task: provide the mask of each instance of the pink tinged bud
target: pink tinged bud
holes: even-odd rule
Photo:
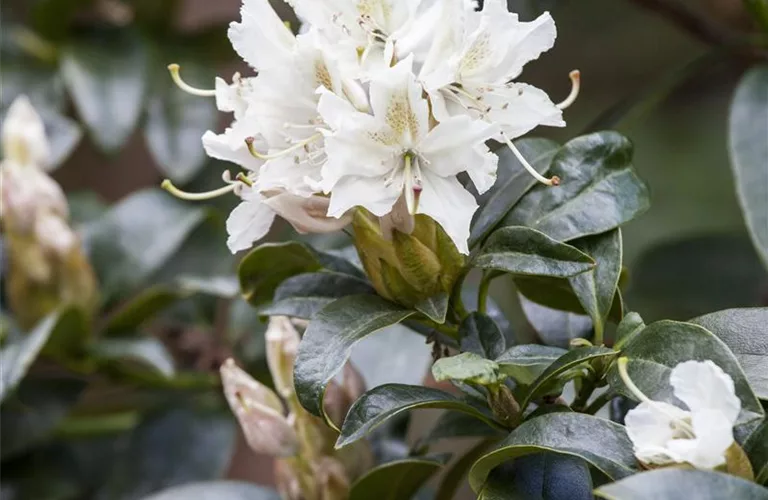
[[[61,217],[53,213],[48,212],[39,216],[35,223],[36,240],[45,248],[63,257],[67,255],[77,244],[78,240],[74,232]]]
[[[298,453],[299,445],[296,433],[288,419],[284,416],[282,402],[275,393],[255,380],[237,366],[233,360],[229,359],[222,366],[220,370],[224,392],[225,396],[243,431],[247,442],[252,449],[258,453],[279,457],[292,457]]]
[[[50,160],[50,149],[42,119],[26,96],[20,95],[11,105],[6,116],[2,129],[2,142],[5,159],[27,166],[31,166],[43,169],[47,166]]]
[[[281,396],[287,399],[293,394],[293,368],[300,340],[299,334],[288,317],[277,316],[271,318],[265,337],[266,341],[267,361],[276,389]]]
[[[52,212],[66,219],[68,215],[68,206],[66,198],[60,186],[44,172],[36,168],[30,168],[17,162],[6,160],[0,167],[0,216],[15,229],[28,233],[33,232],[35,221],[40,213],[47,212]]]
[[[313,471],[317,482],[321,500],[343,500],[348,498],[350,485],[345,468],[338,460],[328,457],[322,457],[319,462],[313,465]]]
[[[306,198],[287,193],[280,193],[273,196],[268,195],[264,202],[276,213],[292,225],[301,234],[318,233],[332,233],[342,229],[351,223],[351,216],[346,215],[340,218],[326,217],[331,199],[320,196],[311,196]]]
[[[290,462],[285,460],[276,460],[274,468],[275,483],[281,499],[288,500],[302,500],[305,498],[303,494],[297,472]]]
[[[415,216],[409,212],[405,196],[401,195],[390,213],[380,218],[380,224],[382,236],[388,240],[392,240],[392,231],[395,230],[405,234],[412,234],[415,228]]]

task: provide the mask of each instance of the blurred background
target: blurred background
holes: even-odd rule
[[[570,70],[580,69],[583,83],[580,99],[566,113],[567,129],[538,129],[530,135],[549,137],[561,142],[590,131],[617,128],[636,145],[635,166],[652,191],[652,209],[625,229],[626,302],[648,322],[660,319],[687,319],[707,312],[739,306],[768,305],[768,276],[749,239],[736,195],[728,155],[728,113],[735,86],[756,56],[746,51],[724,50],[734,35],[753,28],[741,0],[510,0],[510,7],[528,20],[548,9],[557,21],[559,36],[555,48],[528,66],[520,79],[546,90],[556,102],[568,95]],[[208,129],[223,130],[229,117],[217,113],[212,101],[183,94],[172,85],[165,66],[180,62],[184,78],[195,86],[212,89],[214,76],[230,77],[235,71],[250,74],[230,47],[225,33],[228,23],[239,18],[240,0],[3,0],[2,5],[2,114],[20,93],[27,93],[44,116],[56,153],[64,159],[53,175],[69,196],[74,222],[83,224],[142,189],[157,187],[166,177],[190,192],[215,188],[226,165],[206,158],[199,138]],[[220,223],[237,200],[227,197],[209,205],[219,218],[219,226],[192,249],[221,247],[188,260],[195,276],[230,274],[236,261],[227,255]],[[519,341],[535,336],[512,284],[498,280],[491,297],[506,314]],[[227,477],[270,482],[270,463],[250,455],[240,443],[235,460],[221,459]],[[227,353],[212,349],[194,350],[190,363],[211,370]],[[173,345],[182,351],[191,345],[210,344],[206,336],[216,328],[207,328]],[[153,218],[153,204],[130,214],[131,218]],[[292,233],[285,227],[276,227],[274,239],[287,239]],[[345,243],[339,238],[314,241],[329,248]],[[272,2],[285,19],[293,19],[282,1]],[[545,326],[557,334],[563,325]],[[107,494],[97,498],[130,498]],[[19,493],[7,498],[33,498]]]

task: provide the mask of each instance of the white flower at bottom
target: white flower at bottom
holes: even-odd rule
[[[687,406],[686,410],[664,402],[652,401],[639,390],[629,378],[626,369],[626,357],[619,361],[619,370],[624,382],[630,390],[641,402],[639,406],[628,412],[625,421],[627,432],[633,443],[635,455],[641,462],[651,465],[665,465],[677,463],[687,463],[699,469],[713,469],[726,463],[726,452],[734,442],[733,429],[741,408],[741,401],[736,397],[733,379],[712,361],[688,361],[677,365],[671,372],[670,381],[675,396]]]

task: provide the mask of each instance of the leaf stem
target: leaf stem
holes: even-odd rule
[[[597,396],[595,400],[584,409],[584,413],[592,415],[596,414],[599,410],[612,400],[616,395],[611,391],[609,390]]]
[[[493,277],[488,274],[484,274],[479,287],[478,294],[478,312],[486,315],[490,287]]]
[[[596,388],[595,382],[592,376],[589,376],[582,379],[582,387],[570,407],[575,411],[580,412],[585,412],[585,409],[589,400],[593,394]]]
[[[57,437],[66,439],[73,438],[90,437],[125,432],[136,426],[139,420],[139,414],[136,412],[124,412],[115,414],[90,416],[73,417],[66,420],[59,425],[55,433]]]
[[[452,292],[451,301],[455,312],[457,316],[458,323],[461,323],[470,314],[463,303],[462,294],[463,286],[470,269],[467,266],[462,272],[455,284]]]

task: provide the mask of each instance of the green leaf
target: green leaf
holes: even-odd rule
[[[511,348],[500,355],[496,360],[499,366],[500,372],[515,380],[518,384],[525,385],[530,385],[551,365],[568,352],[564,349],[553,347],[537,345],[519,345]]]
[[[95,143],[107,153],[115,152],[121,148],[133,132],[141,113],[148,80],[147,71],[148,67],[147,52],[144,43],[135,32],[128,30],[118,31],[114,30],[80,36],[62,50],[61,61],[61,73],[69,90],[78,113]]]
[[[274,293],[278,286],[288,278],[298,274],[316,272],[323,268],[315,253],[306,245],[298,242],[287,242],[278,244],[270,243],[261,245],[252,251],[242,259],[238,272],[243,297],[255,307],[271,300]]]
[[[731,475],[717,472],[709,472],[698,470],[687,470],[675,468],[666,468],[638,474],[614,483],[602,486],[595,491],[596,496],[608,500],[679,500],[683,491],[685,497],[698,500],[719,500],[728,499],[751,500],[768,500],[768,492],[763,488],[753,483]]]
[[[768,420],[764,420],[760,424],[758,428],[753,432],[744,444],[743,448],[749,459],[755,474],[755,479],[758,484],[768,485]]]
[[[387,463],[374,468],[359,479],[351,486],[349,500],[396,500],[412,498],[431,477],[446,464],[443,459],[423,457],[421,458],[408,458]]]
[[[294,379],[298,397],[303,407],[316,416],[324,416],[323,403],[326,386],[348,359],[353,346],[368,335],[406,319],[415,313],[376,296],[370,295],[356,295],[342,298],[328,305],[315,315],[305,333],[298,352],[294,370]]]
[[[584,460],[567,454],[547,453],[538,453],[518,458],[501,468],[495,470],[490,476],[488,482],[494,485],[506,494],[502,498],[522,500],[527,499],[556,500],[593,500],[592,491],[593,487],[589,468]]]
[[[489,316],[475,311],[465,318],[460,327],[461,347],[462,352],[470,352],[488,359],[495,359],[504,353],[506,346],[506,339],[495,322]]]
[[[768,326],[768,308],[756,308],[752,309],[733,309],[713,313],[691,320],[691,323],[698,324],[714,334],[725,343],[738,360],[741,367],[746,375],[752,389],[759,399],[768,400],[768,336],[765,331]]]
[[[350,295],[375,294],[375,290],[367,283],[355,277],[341,273],[322,271],[324,272],[306,273],[293,276],[283,281],[277,288],[274,295],[274,302],[259,310],[260,314],[269,316],[280,315],[305,319],[310,319],[323,308],[338,299]]]
[[[182,409],[176,409],[148,416],[133,432],[126,450],[122,453],[118,463],[111,468],[109,475],[103,482],[96,498],[108,498],[118,500],[141,498],[160,490],[195,481],[205,481],[220,478],[226,471],[234,450],[236,433],[233,419],[227,415]]]
[[[604,419],[583,414],[562,412],[548,414],[526,421],[493,449],[477,461],[470,472],[470,484],[475,492],[480,492],[488,476],[495,467],[509,460],[540,452],[554,452],[579,457],[586,461],[610,478],[619,479],[637,472],[636,460],[632,451],[633,446],[623,426]]]
[[[602,339],[604,330],[617,293],[620,274],[621,274],[623,249],[621,230],[617,229],[606,233],[581,239],[572,243],[575,247],[591,257],[597,262],[597,266],[590,272],[575,276],[569,279],[575,293],[584,309],[591,318],[597,337]]]
[[[538,230],[559,241],[566,241],[606,232],[621,226],[644,212],[649,206],[649,196],[647,187],[634,171],[632,164],[633,149],[630,141],[616,132],[600,132],[574,139],[562,147],[554,157],[549,174],[560,176],[562,183],[557,187],[539,185],[530,190],[507,216],[501,224],[513,226],[527,226]]]
[[[518,294],[521,306],[526,318],[545,345],[567,348],[573,339],[580,338],[587,338],[592,334],[593,328],[592,321],[589,317],[582,314],[550,308],[532,301],[522,294]],[[578,302],[574,296],[568,300],[574,300],[579,308]],[[543,287],[540,293],[546,293]]]
[[[6,343],[0,352],[0,401],[4,400],[7,395],[17,387],[48,341],[58,322],[59,314],[53,313],[44,319],[30,332],[25,334],[23,338]]]
[[[0,100],[0,105],[4,113],[19,95],[23,94],[27,96],[37,111],[41,113],[58,113],[62,111],[66,103],[66,97],[63,83],[55,65],[42,62],[35,57],[10,53],[2,48],[3,72],[2,76],[3,90]]]
[[[232,275],[211,276],[209,277],[188,275],[179,277],[178,281],[178,285],[180,289],[187,293],[197,293],[225,299],[234,299],[238,297],[240,289],[237,277]]]
[[[594,346],[574,349],[563,355],[547,367],[537,379],[532,382],[530,386],[525,390],[521,405],[523,410],[527,407],[529,403],[546,394],[548,387],[562,374],[581,365],[597,360],[607,361],[619,354],[614,351],[604,347]]]
[[[409,410],[428,408],[452,410],[461,412],[483,421],[491,426],[498,427],[488,409],[477,404],[457,397],[442,390],[418,386],[413,386],[398,384],[386,384],[370,390],[364,394],[352,405],[342,426],[341,432],[336,444],[336,448],[341,448],[361,439],[386,421]]]
[[[81,395],[87,383],[79,379],[59,376],[55,379],[27,379],[21,383],[14,397],[3,403],[0,412],[0,419],[2,423],[2,433],[0,433],[0,457],[4,460],[25,452],[48,438],[58,424],[66,417]]]
[[[110,366],[117,366],[132,373],[145,371],[148,369],[166,378],[171,378],[175,373],[174,360],[162,342],[155,338],[116,338],[99,340],[91,348],[91,352],[97,360]]]
[[[674,404],[676,400],[669,382],[670,371],[678,364],[690,360],[711,360],[727,373],[734,381],[736,392],[742,403],[742,411],[737,423],[744,423],[763,415],[763,410],[736,358],[724,343],[709,331],[702,327],[694,324],[669,321],[661,321],[648,326],[626,343],[621,354],[629,358],[628,371],[630,377],[640,390],[653,400],[666,401]],[[628,397],[633,398],[621,380],[615,365],[610,371],[608,379],[613,389]]]
[[[768,157],[768,84],[768,65],[764,64],[755,67],[744,76],[737,89],[731,109],[730,120],[730,156],[739,198],[752,239],[767,268],[768,266],[768,171],[765,167],[765,162]]]
[[[192,57],[177,58],[170,50],[161,50],[156,60],[157,73],[153,75],[154,86],[147,103],[147,120],[143,130],[148,147],[161,171],[175,183],[183,184],[193,179],[209,160],[200,139],[208,130],[216,130],[218,122],[218,112],[214,100],[194,96],[180,90],[173,82],[165,68],[169,61],[180,63],[185,79],[195,86],[210,87],[215,77],[211,67]]]
[[[473,219],[471,234],[469,242],[471,247],[481,242],[500,222],[523,196],[527,192],[536,184],[536,180],[532,177],[515,156],[507,147],[496,152],[499,157],[497,180],[492,189],[478,200],[480,206]],[[515,144],[523,155],[539,173],[544,174],[548,171],[550,164],[560,145],[551,140],[538,138],[515,140]]]
[[[454,411],[445,411],[434,424],[429,434],[424,440],[427,443],[433,443],[439,440],[457,438],[477,437],[488,438],[499,438],[504,437],[506,433],[471,414]]]
[[[86,227],[85,240],[90,256],[102,286],[102,293],[108,300],[134,289],[167,264],[194,230],[203,222],[206,216],[206,209],[180,202],[159,189],[148,189],[134,194],[121,202],[103,217]]]
[[[557,241],[536,230],[525,227],[504,227],[491,234],[482,249],[472,260],[472,267],[521,275],[557,277],[561,278],[574,276],[594,269],[595,261],[590,257],[572,246]]]
[[[445,322],[449,306],[450,295],[446,293],[441,293],[416,304],[415,309],[431,320],[439,324],[444,324]]]
[[[617,327],[616,336],[616,340],[614,346],[615,349],[620,349],[637,334],[643,330],[646,326],[641,316],[638,313],[632,312],[625,316],[625,317]]]
[[[91,338],[90,318],[83,310],[75,306],[63,308],[58,314],[55,325],[43,349],[43,353],[58,359],[73,360],[84,355]]]
[[[265,500],[280,500],[280,497],[276,491],[249,483],[238,481],[212,481],[210,482],[198,482],[174,487],[144,498],[144,500]]]
[[[65,37],[70,31],[72,27],[72,22],[77,14],[94,1],[92,0],[37,0],[32,8],[30,21],[35,31],[49,40],[59,40]]]
[[[495,362],[470,352],[465,352],[458,355],[440,359],[433,364],[432,373],[436,381],[458,380],[459,381],[481,385],[491,385],[498,384],[505,377],[500,377],[499,370],[499,365]]]
[[[142,292],[122,306],[110,316],[102,334],[108,336],[116,336],[133,333],[149,320],[178,301],[186,297],[186,293],[161,285],[157,285]]]

